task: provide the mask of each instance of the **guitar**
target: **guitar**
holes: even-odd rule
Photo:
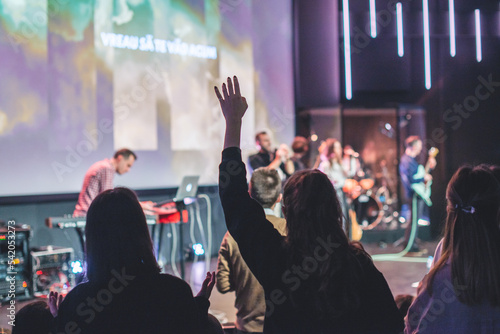
[[[432,180],[431,181],[425,182],[415,183],[411,185],[411,189],[412,188],[416,194],[420,196],[428,206],[432,206],[432,202],[430,198],[431,194],[431,190]],[[415,179],[422,178],[429,173],[430,169],[430,158],[435,158],[439,152],[438,148],[431,147],[428,153],[429,157],[425,167],[421,165],[419,165],[417,172],[414,176]]]

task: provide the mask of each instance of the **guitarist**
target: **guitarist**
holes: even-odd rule
[[[413,215],[418,215],[423,211],[428,209],[426,202],[419,196],[417,196],[417,207],[419,212],[411,212],[412,204],[412,200],[415,193],[414,186],[417,184],[424,184],[432,181],[432,177],[428,171],[432,170],[436,165],[436,159],[431,155],[427,163],[426,173],[422,176],[418,176],[416,175],[419,168],[419,164],[416,159],[422,151],[422,140],[417,136],[410,136],[405,141],[405,152],[401,158],[399,168],[399,172],[404,189],[403,204],[407,204],[411,213],[409,217],[405,217],[409,223],[405,231],[403,246],[405,249],[409,241],[412,227]],[[414,242],[409,251],[410,252],[420,252],[420,250]],[[417,240],[418,230],[418,224],[417,226],[417,232],[414,240]]]

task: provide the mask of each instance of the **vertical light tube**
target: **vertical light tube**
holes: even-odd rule
[[[400,2],[396,4],[397,26],[397,33],[398,53],[399,57],[403,57],[404,55],[404,51],[403,30],[403,22],[402,9],[402,5]]]
[[[424,53],[425,75],[425,86],[428,91],[431,87],[431,69],[430,46],[430,42],[429,19],[429,15],[428,0],[423,0],[423,18],[424,40]]]
[[[476,8],[475,13],[475,20],[476,40],[476,56],[477,62],[481,62],[482,60],[482,52],[481,37],[481,33],[480,14],[480,10]]]
[[[351,62],[351,56],[350,33],[349,8],[349,0],[343,0],[343,20],[344,42],[344,50],[345,72],[345,92],[347,101],[352,99],[352,85]]]
[[[369,0],[370,14],[370,29],[371,37],[374,38],[377,36],[376,17],[376,4],[375,0]]]
[[[449,0],[449,26],[450,46],[450,53],[451,57],[455,57],[456,53],[456,42],[455,21],[455,17],[454,0]]]

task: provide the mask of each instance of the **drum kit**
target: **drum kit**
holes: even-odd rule
[[[374,179],[363,175],[363,177],[357,179],[346,179],[343,190],[346,195],[349,206],[350,215],[351,219],[355,219],[357,224],[364,230],[371,230],[378,226],[382,228],[387,228],[387,225],[397,219],[399,214],[397,211],[397,197],[391,194],[389,187],[383,184],[377,187]],[[379,226],[380,223],[384,223],[384,225]]]

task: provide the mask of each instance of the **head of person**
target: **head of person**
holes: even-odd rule
[[[38,301],[26,305],[17,312],[15,326],[12,327],[12,334],[45,334],[51,332],[54,319],[46,302],[44,301]]]
[[[300,136],[296,136],[293,141],[291,147],[294,154],[299,155],[305,155],[309,149],[309,144],[308,140],[304,137]]]
[[[159,273],[159,268],[154,255],[153,247],[143,210],[134,192],[127,188],[118,187],[100,193],[92,202],[87,213],[87,219],[85,232],[86,240],[87,274],[89,281],[100,281],[108,279],[115,271],[120,273],[124,270],[127,275],[137,275],[143,273]]]
[[[405,139],[405,151],[409,156],[414,157],[418,156],[421,153],[422,149],[422,141],[419,136],[411,136]]]
[[[137,159],[137,158],[136,154],[132,151],[128,149],[124,148],[119,150],[115,152],[114,157],[113,157],[115,162],[116,168],[116,172],[121,175],[127,173]]]
[[[249,188],[250,196],[265,208],[272,208],[281,198],[281,188],[282,186],[281,179],[278,173],[275,169],[271,169],[264,167],[262,167],[255,170],[252,174],[249,184]]]
[[[287,221],[287,226],[288,234],[287,241],[291,249],[306,252],[317,245],[317,238],[328,236],[340,244],[345,245],[349,242],[342,228],[342,222],[343,218],[340,204],[333,186],[326,175],[318,170],[305,170],[294,173],[288,180],[285,185],[283,193],[283,213]]]
[[[446,193],[447,205],[447,215],[444,234],[442,256],[430,272],[428,289],[432,294],[432,284],[436,273],[450,260],[451,264],[452,280],[459,300],[463,303],[470,305],[489,300],[492,305],[500,306],[500,184],[489,168],[482,166],[473,167],[469,166],[463,166],[458,169],[449,182]]]
[[[325,149],[324,153],[327,158],[331,160],[332,159],[341,159],[343,155],[342,145],[341,144],[337,139],[333,138],[327,138],[325,142]]]
[[[265,131],[263,131],[256,134],[255,139],[256,144],[260,151],[270,153],[272,149],[272,145],[270,137]]]

